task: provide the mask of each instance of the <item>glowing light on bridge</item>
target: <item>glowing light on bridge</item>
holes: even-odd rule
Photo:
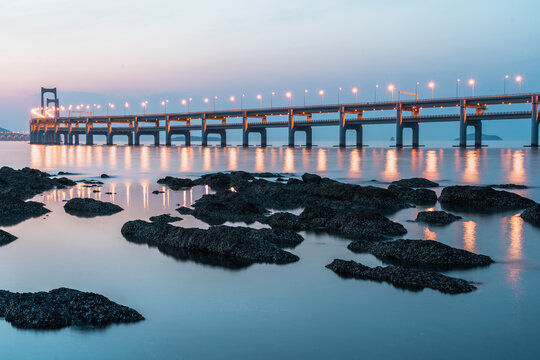
[[[517,75],[515,79],[518,84],[519,88],[519,94],[521,94],[521,87],[522,81],[523,79],[521,75]]]
[[[289,104],[291,107],[292,103],[292,94],[289,90],[286,94],[286,96],[289,100]]]
[[[230,96],[229,100],[233,103],[233,111],[235,108],[235,102],[236,100],[234,96]]]
[[[475,84],[475,80],[473,79],[469,79],[468,83],[471,87],[472,89],[472,96],[474,97]]]
[[[432,99],[434,99],[434,93],[435,83],[432,81],[431,80],[428,84],[428,87],[431,88],[432,92]]]
[[[319,90],[319,94],[321,97],[321,104],[324,105],[324,94],[325,94],[324,90],[320,89],[322,90]]]
[[[393,102],[394,99],[394,90],[395,88],[393,84],[389,84],[391,85],[388,85],[388,89],[391,93],[392,94],[391,96]]]
[[[257,95],[257,99],[258,101],[259,99],[260,105],[261,110],[263,106],[262,105],[262,95],[260,94]]]

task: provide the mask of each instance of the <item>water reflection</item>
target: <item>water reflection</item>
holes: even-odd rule
[[[464,231],[463,236],[463,248],[468,251],[472,252],[476,252],[476,226],[477,226],[476,222],[472,221],[464,221],[463,224]]]
[[[424,172],[423,171],[423,176],[430,179],[439,179],[440,175],[438,169],[438,155],[436,151],[437,150],[429,150],[426,154],[426,164]]]
[[[519,264],[516,264],[517,261],[522,260],[523,256],[522,252],[523,232],[523,220],[519,214],[516,214],[508,218],[504,218],[501,220],[508,223],[510,228],[509,235],[509,242],[507,250],[507,258],[512,262],[509,264],[510,270],[509,268],[508,280],[512,283],[516,283],[520,281],[521,267]]]
[[[318,149],[317,156],[317,171],[322,172],[326,172],[327,170],[327,165],[326,150],[324,149]],[[306,169],[309,167],[304,166],[304,169]]]
[[[398,179],[400,175],[398,169],[398,160],[396,152],[398,152],[394,149],[386,151],[385,171],[381,174],[384,181],[392,181]]]
[[[430,231],[428,227],[424,227],[424,231],[423,232],[425,241],[426,240],[431,240],[436,241],[437,239],[437,233]]]
[[[349,170],[349,174],[354,177],[360,177],[361,175],[361,170],[360,172],[361,164],[361,158],[358,149],[352,149],[350,153]]]
[[[470,150],[466,151],[465,160],[466,162],[462,177],[463,181],[467,183],[477,183],[479,180],[478,164],[478,160],[479,150]],[[455,154],[461,155],[459,151]]]

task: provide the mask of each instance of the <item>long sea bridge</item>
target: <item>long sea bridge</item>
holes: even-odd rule
[[[459,146],[463,147],[467,146],[467,127],[473,127],[475,134],[474,146],[478,147],[482,146],[482,122],[489,120],[531,119],[531,147],[539,147],[539,93],[466,97],[422,99],[326,105],[294,106],[229,110],[152,114],[92,116],[60,116],[58,100],[55,89],[42,89],[41,113],[32,115],[30,122],[30,141],[34,144],[79,144],[79,137],[84,134],[87,145],[93,145],[95,136],[106,136],[106,145],[114,145],[114,137],[127,137],[128,145],[140,145],[140,136],[147,135],[154,136],[154,145],[160,145],[160,134],[165,134],[165,146],[171,146],[174,135],[183,135],[185,146],[191,146],[191,131],[200,131],[202,135],[201,146],[208,146],[208,135],[215,134],[220,136],[221,146],[227,146],[226,134],[228,130],[242,130],[242,146],[249,146],[249,133],[260,133],[260,146],[267,147],[267,130],[271,128],[288,128],[288,146],[295,146],[295,132],[305,132],[306,146],[312,146],[312,128],[319,126],[331,126],[339,128],[339,147],[346,147],[346,131],[354,131],[356,135],[355,145],[359,147],[363,146],[363,127],[367,125],[396,124],[395,147],[404,147],[403,135],[404,129],[412,129],[412,147],[420,147],[419,134],[421,123],[447,122],[459,122]],[[531,110],[519,111],[487,111],[488,106],[509,106],[516,104],[529,104]],[[388,117],[369,116],[379,111],[393,111],[395,115]],[[47,115],[44,110],[51,102],[55,110]],[[429,109],[438,109],[439,114],[420,114]],[[43,100],[46,92],[52,92],[55,98]],[[316,114],[325,114],[326,119],[313,119]],[[450,115],[445,109],[455,109]],[[278,121],[268,117],[279,117]]]

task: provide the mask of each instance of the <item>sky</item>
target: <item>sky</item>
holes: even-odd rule
[[[140,110],[141,100],[149,100],[148,111],[161,112],[160,100],[169,99],[169,111],[182,111],[181,98],[193,98],[191,109],[205,109],[204,98],[218,96],[216,108],[233,108],[228,97],[246,94],[247,106],[258,106],[257,94],[262,94],[264,105],[269,105],[270,92],[275,91],[274,104],[287,104],[285,92],[292,91],[294,104],[302,105],[304,89],[309,89],[307,103],[320,103],[318,89],[325,89],[325,103],[337,102],[337,88],[343,88],[341,101],[354,102],[351,88],[359,87],[358,101],[373,101],[374,84],[381,84],[377,98],[390,100],[391,94],[385,89],[390,82],[400,91],[414,91],[416,82],[420,82],[420,97],[432,97],[427,82],[435,81],[435,97],[455,96],[456,78],[476,79],[475,94],[502,93],[504,75],[508,74],[507,92],[517,92],[516,75],[523,75],[522,92],[540,91],[540,55],[538,19],[540,4],[537,0],[401,1],[296,0],[250,1],[112,0],[72,1],[56,0],[1,0],[0,5],[0,70],[0,127],[22,132],[28,129],[29,108],[39,106],[40,87],[57,87],[61,104],[98,103],[132,104],[132,112]],[[502,133],[511,128],[517,137],[528,137],[528,127],[525,123],[516,131],[512,125],[501,122],[491,128]],[[460,93],[470,94],[472,89],[462,82]]]

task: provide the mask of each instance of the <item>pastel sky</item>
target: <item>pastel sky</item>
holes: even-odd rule
[[[536,0],[475,0],[432,1],[423,0],[335,1],[301,0],[244,1],[102,0],[85,1],[73,0],[1,0],[0,5],[0,43],[1,47],[0,126],[15,130],[27,130],[29,108],[39,105],[39,87],[57,87],[62,104],[129,101],[135,105],[148,98],[154,110],[159,112],[159,101],[164,98],[171,99],[171,109],[181,110],[180,98],[193,97],[193,108],[204,108],[203,98],[217,95],[222,102],[217,107],[231,107],[224,99],[245,93],[249,105],[257,106],[256,94],[261,93],[266,104],[271,90],[277,91],[275,102],[285,104],[284,91],[292,91],[294,100],[300,105],[304,88],[310,90],[308,102],[318,102],[317,89],[326,89],[328,102],[336,102],[337,87],[342,87],[344,100],[352,101],[351,87],[359,87],[359,100],[372,100],[374,84],[381,84],[380,98],[391,97],[384,87],[393,82],[398,90],[413,91],[417,80],[421,83],[421,96],[431,96],[427,81],[436,81],[436,96],[454,96],[456,78],[476,78],[476,94],[502,92],[504,74],[510,74],[509,91],[517,91],[513,76],[523,74],[523,91],[540,91],[540,31],[538,25],[540,2]],[[472,90],[463,84],[461,91],[466,94]]]

